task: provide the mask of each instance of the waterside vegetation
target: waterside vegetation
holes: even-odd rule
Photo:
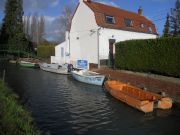
[[[0,134],[3,135],[40,135],[40,133],[36,127],[35,126],[33,120],[30,115],[22,106],[18,104],[17,100],[17,96],[8,88],[7,87],[1,79],[0,81]]]

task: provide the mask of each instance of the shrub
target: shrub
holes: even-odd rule
[[[171,76],[180,77],[180,37],[176,37],[174,38],[164,38],[158,39],[138,40],[133,40],[122,42],[117,43],[116,46],[116,51],[115,64],[116,68],[121,69],[136,71],[141,72],[149,72],[154,73]]]
[[[37,47],[37,56],[41,58],[50,58],[50,56],[54,56],[55,54],[55,46],[53,45],[41,45]]]

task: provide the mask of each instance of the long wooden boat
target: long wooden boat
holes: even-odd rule
[[[24,67],[33,68],[38,68],[39,66],[39,64],[31,62],[25,61],[20,61],[19,64]]]
[[[41,69],[45,71],[59,74],[64,74],[65,75],[69,74],[68,69],[68,65],[63,65],[53,64],[41,63],[40,66]]]
[[[101,86],[103,84],[105,77],[104,75],[101,75],[95,72],[90,71],[86,70],[81,70],[77,71],[73,71],[71,72],[72,76],[74,79],[84,83],[96,85],[100,85]]]
[[[172,102],[171,98],[167,97],[165,97],[161,95],[154,93],[142,90],[142,89],[135,87],[131,85],[127,84],[117,81],[106,81],[105,83],[105,87],[108,92],[114,97],[119,100],[126,103],[127,104],[137,109],[146,113],[151,112],[153,112],[154,108],[165,109],[170,109],[172,106]]]

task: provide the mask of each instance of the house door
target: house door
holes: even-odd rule
[[[114,47],[115,40],[114,39],[110,39],[109,42],[109,57],[108,64],[110,68],[114,68],[114,58],[115,50],[114,52],[115,48],[115,45]]]

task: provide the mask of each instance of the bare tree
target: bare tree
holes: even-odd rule
[[[26,30],[25,30],[28,37],[30,33],[29,31],[30,23],[30,15],[29,15],[25,18],[27,19],[26,24]]]
[[[44,39],[43,37],[45,32],[45,20],[44,16],[40,16],[39,22],[38,25],[38,36],[39,40],[38,38],[39,43],[42,43]]]
[[[30,37],[32,42],[37,43],[37,39],[38,41],[37,36],[37,30],[38,26],[37,28],[38,20],[38,19],[36,15],[33,15],[31,18],[31,32]]]
[[[23,16],[23,30],[25,34],[26,32],[26,20],[27,22],[26,16]]]
[[[23,19],[23,30],[28,40],[31,40],[29,38],[30,30],[29,32],[30,22],[30,15],[26,16],[24,16]]]
[[[65,41],[65,32],[70,30],[71,20],[74,9],[72,5],[66,5],[63,10],[60,17],[60,33],[62,42],[64,39]]]
[[[24,29],[24,33],[25,33],[27,38],[32,42],[38,44],[44,41],[44,38],[43,38],[45,31],[45,20],[44,16],[38,16],[38,15],[36,12],[35,14],[30,16],[31,15],[26,16],[25,15],[23,19]]]

